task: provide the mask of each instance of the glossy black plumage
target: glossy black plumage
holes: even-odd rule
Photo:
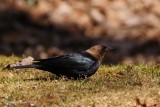
[[[92,47],[91,48],[85,51],[79,52],[72,54],[60,56],[55,57],[46,59],[37,60],[31,65],[19,66],[13,67],[17,69],[26,68],[34,68],[47,71],[55,74],[59,76],[65,76],[69,78],[75,78],[73,79],[89,77],[95,73],[98,69],[101,63],[101,61],[105,54],[108,47],[101,45],[97,45]],[[104,55],[100,57],[99,56],[100,54]],[[97,54],[95,53],[96,51],[97,53]],[[96,50],[96,46],[97,48]],[[98,51],[100,52],[97,52]]]

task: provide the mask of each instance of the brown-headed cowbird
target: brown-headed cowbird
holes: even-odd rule
[[[69,78],[79,79],[80,78],[90,77],[92,75],[97,71],[107,51],[111,49],[110,47],[103,45],[96,45],[84,51],[79,52],[72,54],[60,56],[55,57],[46,59],[35,60],[31,65],[18,66],[12,67],[16,69],[27,68],[34,68],[47,71],[57,75],[60,76],[65,76]]]

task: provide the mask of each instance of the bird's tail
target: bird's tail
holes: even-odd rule
[[[32,68],[37,68],[37,69],[41,67],[38,65],[32,64],[30,65],[23,65],[11,67],[11,68],[15,69],[19,69]]]

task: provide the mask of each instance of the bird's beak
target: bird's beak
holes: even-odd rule
[[[115,49],[111,47],[107,47],[106,50],[106,51]]]

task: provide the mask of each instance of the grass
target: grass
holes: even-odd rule
[[[11,57],[0,56],[0,106],[19,107],[33,107],[37,106],[38,107],[45,106],[50,107],[54,106],[55,107],[89,107],[132,107],[137,107],[137,99],[141,101],[139,105],[151,105],[155,104],[158,107],[160,103],[160,66],[156,65],[147,65],[143,64],[129,65],[117,65],[109,66],[105,65],[101,66],[97,73],[90,78],[82,80],[69,80],[63,77],[62,78],[58,78],[54,75],[47,72],[43,72],[39,70],[32,69],[28,70],[9,70],[3,69],[7,63],[14,63],[21,59],[12,55]]]

